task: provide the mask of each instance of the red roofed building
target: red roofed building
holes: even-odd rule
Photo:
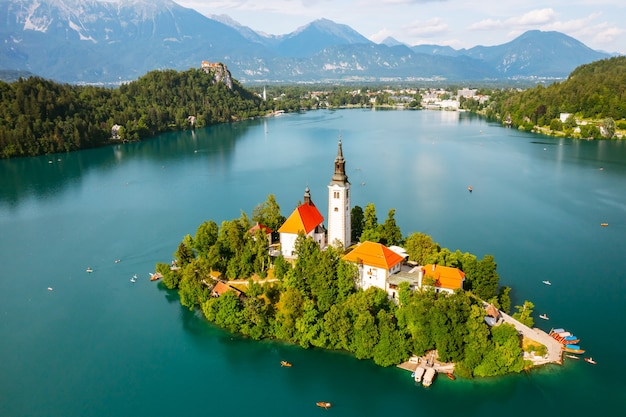
[[[392,275],[400,271],[404,258],[400,255],[383,245],[375,242],[366,241],[360,244],[349,253],[342,258],[345,261],[356,263],[359,269],[359,287],[365,290],[373,286],[381,289],[387,292],[387,279]]]
[[[303,233],[305,236],[310,237],[322,248],[326,248],[326,230],[323,224],[324,218],[311,200],[310,191],[307,185],[305,190],[304,199],[304,203],[297,207],[278,230],[280,235],[281,253],[286,258],[296,258],[295,245],[296,239],[299,233]]]
[[[218,281],[214,287],[211,292],[212,297],[218,297],[229,291],[233,291],[237,297],[240,297],[242,293],[238,290],[235,288],[228,285],[221,281]]]
[[[457,268],[441,266],[434,264],[428,264],[420,269],[419,274],[419,284],[421,288],[424,285],[430,286],[429,281],[433,282],[432,286],[434,287],[437,292],[445,291],[451,293],[452,293],[457,289],[463,289],[463,285],[465,278],[464,272]]]
[[[257,231],[259,231],[263,232],[266,236],[268,240],[268,244],[271,245],[272,243],[272,233],[273,231],[268,227],[264,225],[257,222],[256,225],[249,229],[249,233],[254,237],[256,235]]]

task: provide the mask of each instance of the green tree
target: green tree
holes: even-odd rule
[[[278,230],[287,219],[281,214],[280,208],[273,194],[269,194],[265,202],[255,207],[252,213],[252,221],[258,223],[262,224],[272,229],[273,234],[272,239],[274,241],[278,240]]]
[[[522,306],[515,306],[517,312],[512,315],[512,317],[528,327],[532,327],[534,324],[534,320],[532,316],[534,305],[532,302],[525,300]]]
[[[379,339],[373,351],[373,359],[375,363],[381,366],[389,366],[398,364],[406,360],[409,355],[408,344],[403,333],[396,327],[395,318],[392,314],[381,309],[376,316],[377,325],[379,334]]]
[[[364,228],[364,215],[363,210],[360,206],[356,205],[351,209],[351,241],[354,242],[360,241],[359,240]]]
[[[406,238],[404,247],[409,255],[409,259],[421,265],[427,264],[426,260],[440,251],[439,245],[433,241],[431,237],[422,233],[413,233]]]
[[[488,300],[495,296],[497,292],[499,283],[499,276],[496,271],[497,266],[492,255],[485,255],[483,259],[479,261],[476,266],[476,275],[472,278],[470,283],[472,291],[479,297],[484,300]]]
[[[388,246],[395,245],[399,245],[402,240],[402,234],[400,228],[397,224],[395,220],[395,209],[389,209],[388,216],[384,223],[380,229],[380,243]]]
[[[370,241],[375,242],[380,242],[380,231],[377,219],[375,206],[373,203],[369,203],[365,208],[364,219],[364,224],[362,233],[360,238],[360,242]]]
[[[201,224],[198,228],[195,236],[193,240],[193,247],[197,252],[199,257],[206,257],[208,254],[210,249],[216,242],[218,237],[219,231],[218,225],[213,221],[208,221]]]
[[[243,324],[243,316],[240,309],[242,309],[240,300],[234,292],[235,291],[228,291],[216,298],[210,298],[202,304],[202,310],[206,318],[217,325],[233,333],[239,331]]]
[[[188,234],[185,238],[186,238],[187,244],[185,240],[180,243],[177,250],[174,255],[175,259],[177,260],[177,264],[181,267],[183,267],[193,261],[195,258],[192,248],[191,244],[191,239]]]

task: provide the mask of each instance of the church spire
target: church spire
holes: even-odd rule
[[[345,172],[345,160],[343,156],[341,135],[339,136],[338,145],[338,151],[337,156],[335,159],[335,165],[334,174],[332,178],[332,183],[339,184],[344,184],[348,183],[348,178]]]

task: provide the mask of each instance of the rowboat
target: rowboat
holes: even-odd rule
[[[164,276],[161,273],[157,272],[155,273],[150,273],[150,281],[154,281],[158,280]]]
[[[282,367],[291,367],[292,365],[292,364],[288,362],[283,360],[283,361],[280,362]]]
[[[579,357],[574,355],[568,354],[565,355],[565,356],[571,359],[578,360],[581,358]]]
[[[601,223],[601,226],[604,227],[608,226],[608,223]]]
[[[315,404],[319,407],[327,409],[331,407],[333,405],[329,402],[318,402]]]
[[[563,346],[563,350],[569,353],[572,353],[581,354],[585,353],[585,350],[581,349],[578,345],[568,345],[570,344]]]
[[[585,358],[583,359],[587,362],[595,365],[596,363],[595,359],[594,361],[590,356],[589,358]]]
[[[448,373],[446,374],[449,379],[451,380],[455,380],[456,378],[453,373]]]
[[[87,267],[86,272],[90,273],[93,272],[93,271],[94,270],[89,267]]]

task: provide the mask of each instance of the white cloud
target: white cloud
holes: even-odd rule
[[[449,26],[440,18],[436,17],[424,22],[418,21],[413,21],[408,25],[403,28],[403,32],[407,32],[411,37],[426,37],[426,38],[438,36],[444,33],[448,32]]]
[[[374,42],[379,43],[381,42],[388,37],[395,37],[393,32],[385,28],[369,36],[369,39]]]
[[[501,29],[505,27],[505,23],[499,20],[486,19],[468,26],[468,30],[478,30],[476,31],[488,30]]]
[[[512,18],[507,20],[507,22],[513,24],[517,24],[527,26],[543,24],[553,21],[557,18],[557,14],[553,9],[549,8],[534,10],[524,14],[518,18]]]

